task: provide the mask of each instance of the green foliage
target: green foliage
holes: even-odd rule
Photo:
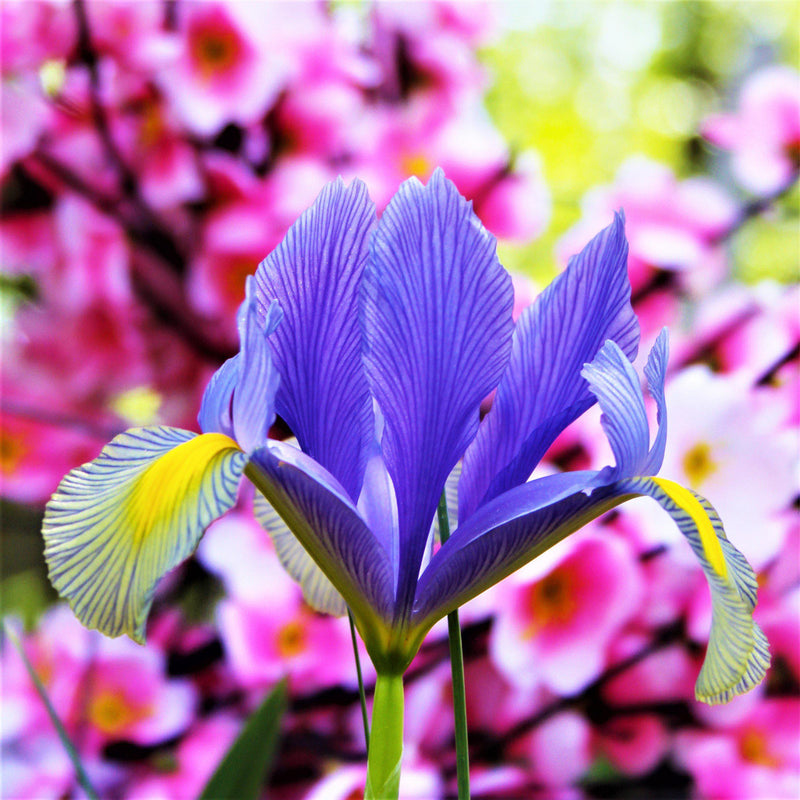
[[[241,732],[217,768],[200,796],[199,800],[256,800],[263,792],[264,785],[276,751],[280,734],[281,721],[287,706],[287,684],[283,679],[275,687],[249,719]]]
[[[93,787],[84,768],[77,751],[53,706],[42,682],[28,658],[20,641],[7,625],[3,625],[3,629],[7,638],[19,653],[30,678],[42,702],[75,770],[78,782],[89,800],[98,800],[99,796]]]

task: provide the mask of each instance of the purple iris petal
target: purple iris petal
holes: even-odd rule
[[[362,336],[358,318],[359,286],[368,251],[369,235],[375,221],[375,211],[364,184],[355,180],[348,188],[340,178],[323,189],[313,206],[300,216],[277,248],[260,264],[255,277],[255,293],[262,315],[272,299],[278,299],[286,316],[271,342],[281,382],[276,398],[276,408],[297,438],[302,449],[334,474],[354,500],[359,496],[366,460],[366,449],[373,437],[372,403],[361,358]]]
[[[368,621],[378,616],[388,620],[393,599],[391,566],[386,552],[356,511],[343,486],[326,470],[311,458],[295,448],[282,443],[272,443],[252,454],[246,473],[287,524],[361,620]]]
[[[282,311],[277,302],[273,301],[268,308],[264,319],[257,311],[253,293],[253,277],[248,275],[246,286],[247,298],[241,309],[239,322],[241,342],[240,359],[240,376],[233,394],[232,407],[233,426],[236,440],[245,452],[251,452],[266,443],[268,430],[275,417],[275,397],[279,387],[280,377],[274,365],[268,339],[277,329],[282,318]]]
[[[495,239],[481,226],[470,205],[438,169],[425,187],[416,178],[405,182],[391,201],[373,235],[370,262],[364,274],[362,315],[365,337],[365,363],[370,386],[386,421],[381,446],[396,492],[401,545],[397,602],[399,617],[404,615],[410,605],[431,521],[446,478],[476,432],[480,401],[495,387],[508,358],[512,328],[513,291],[510,278],[497,259]]]
[[[400,547],[396,502],[393,487],[378,443],[374,440],[365,470],[362,492],[358,502],[358,509],[362,517],[382,544],[390,560],[393,578],[393,589],[396,588]]]
[[[585,365],[582,374],[589,383],[603,410],[601,422],[615,457],[615,466],[605,468],[601,473],[601,479],[605,484],[624,477],[656,475],[662,463],[667,429],[664,390],[668,351],[668,336],[665,328],[659,335],[649,355],[645,371],[650,391],[656,400],[658,429],[652,448],[649,449],[649,427],[638,376],[616,343],[608,339],[592,363]]]
[[[251,276],[246,283],[246,298],[240,306],[237,318],[240,341],[240,352],[228,360],[214,373],[204,393],[197,421],[203,433],[220,432],[233,438],[245,452],[250,452],[266,442],[268,429],[274,419],[274,399],[279,383],[279,375],[274,367],[267,338],[274,333],[282,318],[282,311],[276,302],[271,303],[262,320],[256,310]]]
[[[657,412],[657,433],[646,461],[639,474],[650,476],[657,475],[663,462],[666,444],[667,429],[666,408],[666,402],[664,388],[669,352],[668,332],[665,327],[659,334],[649,355],[644,371],[648,384],[650,394],[656,402]]]
[[[581,373],[588,383],[593,394],[599,399],[602,408],[601,423],[614,455],[615,467],[605,467],[601,474],[602,480],[610,482],[623,475],[636,475],[647,458],[649,443],[649,429],[638,377],[633,367],[617,345],[608,339],[593,361],[585,365]]]
[[[198,422],[202,433],[218,432],[234,438],[233,422],[231,412],[231,403],[233,392],[239,377],[240,369],[240,353],[231,358],[227,359],[211,378],[204,392],[198,417]]]
[[[618,483],[640,474],[651,462],[666,424],[665,408],[660,403],[659,430],[653,450],[649,451],[649,432],[640,383],[626,356],[616,343],[609,339],[584,371],[603,411],[603,424],[616,458],[616,466],[597,471],[569,472],[545,477],[511,489],[478,509],[440,549],[419,581],[414,613],[415,621],[437,618],[500,580],[587,522],[630,496],[630,491]],[[648,361],[649,380],[657,398],[662,397],[666,360],[666,332],[661,332]]]
[[[493,405],[466,454],[460,487],[459,519],[464,520],[482,504],[526,480],[557,435],[595,402],[580,372],[584,363],[592,360],[606,339],[614,339],[628,358],[633,358],[638,350],[639,325],[630,303],[630,286],[627,273],[627,245],[622,214],[617,214],[613,223],[597,235],[522,315],[515,330],[510,361],[497,390]]]
[[[595,470],[563,473],[545,477],[514,488],[480,508],[459,528],[434,556],[418,583],[412,624],[425,624],[426,620],[434,621],[496,583],[587,522],[586,512],[593,507],[601,507],[608,490],[597,490],[587,495],[599,475]]]

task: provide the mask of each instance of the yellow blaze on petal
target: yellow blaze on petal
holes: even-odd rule
[[[177,429],[159,426],[132,429],[116,436],[95,460],[73,470],[65,477],[47,505],[44,520],[45,558],[53,586],[69,601],[75,615],[87,626],[113,637],[125,633],[138,642],[144,641],[144,628],[155,585],[161,577],[193,553],[206,527],[233,506],[247,457],[230,437],[219,433],[197,435]]]
[[[133,524],[134,537],[137,544],[141,543],[147,533],[174,514],[174,502],[192,503],[191,493],[196,494],[198,500],[202,487],[201,478],[211,461],[227,451],[240,449],[234,440],[222,433],[209,433],[192,438],[169,451],[152,463],[139,478],[128,502],[127,513]]]
[[[283,658],[290,658],[298,655],[306,650],[307,638],[307,632],[301,620],[292,620],[280,628],[278,632],[276,645],[279,655]]]
[[[693,494],[675,482],[661,478],[653,478],[653,480],[685,513],[689,515],[696,525],[705,554],[716,573],[725,580],[728,576],[727,569],[723,553],[712,524],[701,504]]]
[[[711,448],[709,444],[705,442],[699,442],[685,454],[682,462],[684,470],[690,485],[697,490],[706,479],[717,470],[718,466],[711,457]]]

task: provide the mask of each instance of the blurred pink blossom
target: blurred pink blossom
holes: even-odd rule
[[[679,702],[694,695],[693,687],[697,674],[694,662],[685,648],[675,644],[654,651],[605,682],[602,689],[603,697],[613,706],[625,707],[657,702]],[[617,663],[646,650],[650,643],[649,636],[632,635],[619,638],[612,646],[612,663]]]
[[[295,690],[312,691],[332,684],[352,682],[355,672],[349,628],[346,619],[321,616],[310,610],[296,594],[288,592],[278,605],[251,605],[235,600],[222,600],[216,612],[224,648],[233,674],[244,687],[252,688],[272,685],[285,675],[289,676],[291,687]]]
[[[551,717],[540,724],[516,743],[513,748],[514,754],[524,754],[530,762],[532,774],[536,782],[548,787],[568,787],[576,782],[589,767],[592,761],[591,744],[591,728],[587,720],[577,712],[568,710]]]
[[[536,238],[545,230],[551,216],[551,198],[543,176],[542,167],[537,153],[527,150],[514,160],[512,169],[505,172],[475,199],[476,212],[486,227],[499,238],[520,243]]]
[[[745,188],[757,194],[767,194],[783,188],[796,178],[800,169],[800,73],[787,65],[771,65],[749,75],[742,87],[736,112],[712,115],[704,121],[701,128],[702,133],[709,141],[733,154],[732,163],[734,174]]]
[[[594,748],[605,756],[615,768],[627,775],[634,776],[644,775],[653,770],[666,754],[670,744],[670,737],[665,722],[656,714],[629,714],[613,717],[606,723],[594,731]]]
[[[800,790],[800,753],[796,747],[800,729],[800,705],[796,698],[767,699],[757,705],[746,719],[729,730],[713,732],[688,731],[678,734],[677,755],[680,763],[691,772],[702,796],[733,800],[744,797],[786,799],[797,797]]]
[[[333,770],[319,781],[302,800],[349,800],[363,796],[366,780],[366,765],[347,765]],[[400,779],[399,797],[409,800],[437,800],[443,796],[440,778],[437,771],[432,765],[404,758]]]
[[[568,254],[577,252],[597,229],[608,222],[615,210],[623,209],[626,217],[626,232],[630,246],[629,269],[634,295],[651,281],[656,270],[678,273],[682,286],[694,294],[701,294],[717,284],[727,270],[727,257],[718,240],[736,219],[737,209],[732,199],[712,179],[701,176],[678,180],[668,166],[641,156],[634,156],[625,161],[618,171],[613,184],[592,189],[584,196],[582,218],[558,243],[558,252],[563,262]],[[642,320],[647,331],[666,323],[661,319],[655,327],[651,320]]]
[[[200,720],[178,744],[165,766],[161,775],[156,767],[152,774],[134,782],[125,795],[130,800],[193,800],[200,795],[207,782],[242,728],[242,722],[227,714],[222,713]]]
[[[249,23],[253,13],[267,14],[274,19],[279,7],[261,6],[256,8],[240,2],[218,0],[214,2],[185,4],[179,8],[179,46],[176,59],[156,75],[160,85],[178,116],[189,129],[202,136],[216,135],[227,123],[249,124],[265,113],[275,100],[284,81],[286,68],[276,51],[277,31],[272,42],[263,39],[263,33],[270,30],[264,19],[255,27]]]
[[[635,612],[643,588],[639,569],[627,544],[622,539],[592,535],[568,540],[511,576],[499,586],[498,595],[502,602],[497,611],[490,639],[490,654],[495,664],[513,685],[529,689],[541,682],[557,693],[570,694],[579,691],[600,673],[605,665],[607,648],[622,626]]]

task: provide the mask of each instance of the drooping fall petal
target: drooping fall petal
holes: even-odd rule
[[[53,586],[68,600],[76,616],[87,626],[111,636],[125,634],[142,643],[146,618],[156,584],[163,575],[193,553],[206,527],[233,505],[247,458],[232,439],[218,432],[199,435],[173,428],[157,427],[130,430],[115,437],[95,460],[69,472],[47,505],[44,520],[45,557]]]

